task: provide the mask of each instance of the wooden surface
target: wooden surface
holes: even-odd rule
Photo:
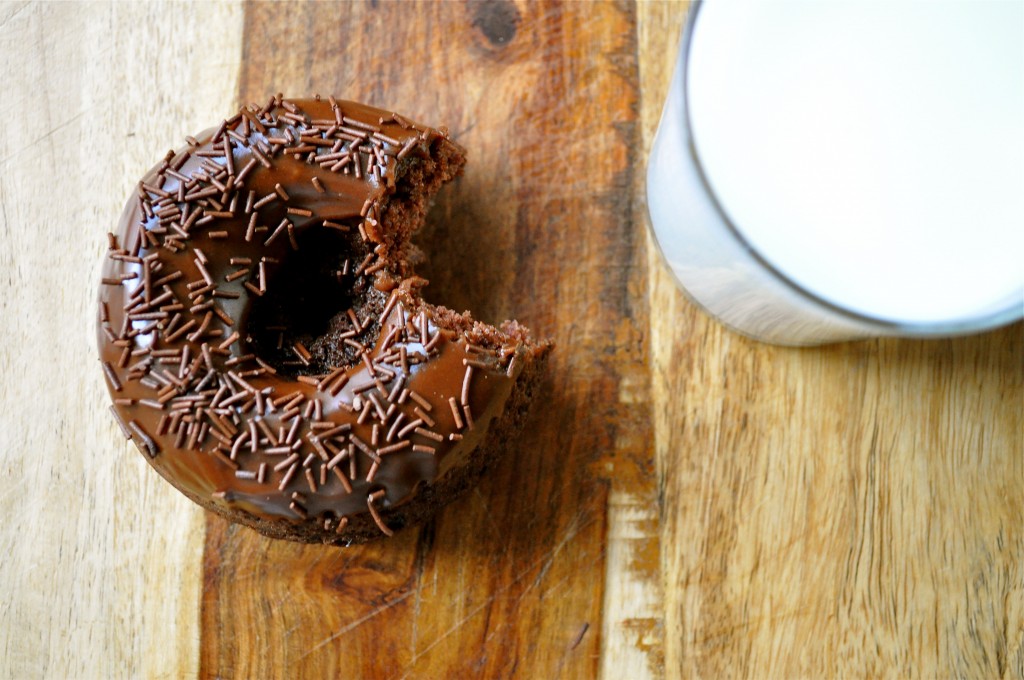
[[[0,300],[0,510],[7,519],[0,543],[0,677],[545,677],[1024,677],[1024,325],[977,337],[929,342],[872,341],[808,350],[769,348],[728,333],[701,315],[673,286],[648,238],[641,180],[686,5],[677,3],[388,3],[344,4],[0,4],[0,49],[7,115],[0,131],[0,268],[7,293]],[[430,298],[492,321],[514,315],[558,342],[550,377],[519,449],[493,470],[479,489],[426,526],[382,543],[345,550],[274,542],[205,515],[155,476],[110,420],[93,342],[94,301],[104,243],[135,180],[162,153],[246,100],[274,93],[337,92],[448,126],[471,153],[466,175],[439,197],[423,239]]]

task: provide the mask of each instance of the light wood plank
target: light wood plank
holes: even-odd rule
[[[0,264],[6,293],[0,301],[0,396],[0,463],[5,484],[0,496],[0,511],[8,520],[0,538],[0,678],[189,677],[198,667],[198,612],[203,521],[201,512],[160,479],[119,433],[105,406],[107,398],[95,354],[96,290],[106,231],[113,230],[133,183],[162,153],[209,119],[211,111],[229,111],[237,72],[241,13],[235,4],[26,3],[1,7],[0,36],[6,114],[0,129]]]

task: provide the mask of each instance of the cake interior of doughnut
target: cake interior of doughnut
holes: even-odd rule
[[[414,277],[414,262],[420,254],[410,239],[423,222],[435,192],[461,172],[465,160],[460,149],[453,144],[433,144],[429,158],[411,157],[398,169],[396,185],[382,202],[382,229],[373,236],[383,244],[364,239],[362,218],[350,220],[336,228],[306,231],[297,238],[299,247],[275,274],[266,295],[255,301],[247,326],[253,352],[284,376],[323,375],[340,366],[353,366],[361,360],[357,344],[343,341],[357,331],[360,343],[371,346],[377,342],[381,328],[381,314],[388,301],[390,290],[404,281],[413,291],[426,281]],[[465,330],[472,322],[462,315],[421,303],[437,321],[448,320],[440,326],[452,330]],[[379,253],[387,263],[386,269],[402,278],[362,276],[367,264]],[[492,328],[487,346],[498,346],[511,340]],[[309,356],[296,353],[297,345],[307,350]]]

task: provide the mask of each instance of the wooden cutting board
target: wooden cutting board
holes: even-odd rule
[[[0,300],[0,462],[4,477],[0,506],[8,520],[0,539],[0,677],[494,677],[553,678],[922,676],[1024,677],[1024,325],[972,338],[931,342],[873,341],[809,350],[776,349],[732,335],[704,317],[676,290],[647,237],[643,167],[667,85],[685,2],[496,2],[467,3],[0,4],[0,48],[7,115],[0,129],[0,266],[7,292]],[[111,421],[93,344],[96,285],[105,238],[136,178],[162,153],[243,103],[276,93],[336,93],[449,127],[471,157],[464,177],[441,193],[422,237],[429,299],[495,321],[514,316],[557,342],[549,376],[519,446],[475,490],[428,524],[384,542],[345,550],[274,542],[205,514],[156,477]]]

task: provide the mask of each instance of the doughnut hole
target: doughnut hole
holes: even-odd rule
[[[247,338],[251,351],[283,376],[323,375],[340,366],[352,366],[361,361],[357,348],[345,343],[346,336],[372,349],[379,334],[378,318],[386,298],[372,286],[373,277],[353,274],[370,250],[362,241],[355,226],[347,233],[332,229],[314,227],[301,232],[297,239],[299,248],[268,273],[267,293],[254,298],[247,325]],[[361,320],[371,319],[354,337],[350,332],[356,329],[348,315],[350,309]]]

